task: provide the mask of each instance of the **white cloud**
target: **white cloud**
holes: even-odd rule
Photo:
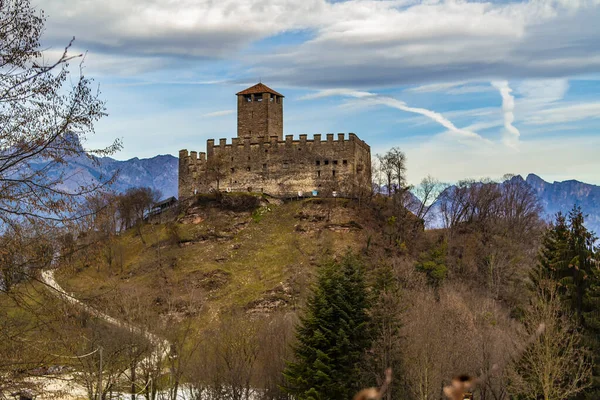
[[[428,84],[409,88],[404,90],[405,92],[420,93],[445,92],[458,86],[461,86],[467,83],[466,81],[461,81],[457,82],[448,82]]]
[[[508,85],[507,81],[496,81],[491,84],[499,91],[502,98],[502,108],[503,112],[505,133],[503,139],[505,144],[512,147],[516,147],[519,141],[520,133],[518,129],[513,124],[515,119],[514,115],[515,103],[514,98],[511,94],[512,90]]]
[[[221,110],[223,111],[218,111],[207,113],[202,115],[202,117],[206,118],[219,117],[233,114],[236,111],[234,110]]]
[[[348,89],[339,88],[337,89],[327,89],[306,95],[299,98],[299,100],[309,100],[322,98],[326,97],[337,96],[348,96],[358,98],[373,96],[376,96],[369,92],[359,91]]]
[[[569,88],[569,84],[567,79],[537,79],[535,80],[527,80],[522,82],[516,87],[515,92],[520,95],[526,98],[526,102],[530,104],[541,105],[561,100],[563,99]]]
[[[578,121],[588,119],[595,119],[600,118],[600,102],[592,102],[590,103],[564,104],[539,111],[528,118],[524,123],[535,125],[543,125],[554,124]]]
[[[437,2],[356,0],[333,2],[325,0],[249,0],[242,2],[235,0],[108,0],[101,2],[93,0],[44,0],[42,6],[49,15],[46,38],[52,45],[63,44],[75,35],[82,47],[89,49],[91,54],[108,59],[98,64],[122,75],[134,75],[142,71],[175,68],[186,60],[225,59],[235,61],[242,72],[297,86],[330,87],[367,87],[446,80],[451,81],[506,79],[510,76],[563,76],[596,71],[600,65],[600,31],[595,29],[600,13],[598,0],[583,1],[533,0],[504,3],[471,1],[441,1]],[[279,45],[276,54],[271,54],[269,47],[255,50],[250,58],[244,52],[249,44],[278,34],[304,32],[309,39],[294,45]],[[484,89],[483,87],[456,89],[455,94]],[[122,57],[121,63],[113,57]]]

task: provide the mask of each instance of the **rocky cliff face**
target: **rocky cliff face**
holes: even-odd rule
[[[526,182],[533,187],[536,191],[543,207],[545,216],[551,220],[555,214],[560,211],[566,214],[575,204],[579,205],[587,216],[586,221],[586,226],[600,235],[600,186],[588,184],[574,180],[550,183],[545,181],[535,174],[529,174],[526,179]]]

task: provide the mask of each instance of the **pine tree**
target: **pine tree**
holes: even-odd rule
[[[357,384],[360,380],[360,365],[363,360],[365,350],[369,347],[368,316],[369,304],[363,268],[356,258],[348,254],[341,263],[331,262],[321,266],[318,272],[317,284],[308,300],[306,312],[297,328],[297,343],[294,347],[295,361],[289,363],[284,373],[287,383],[285,389],[299,400],[324,400],[347,399],[358,389]]]
[[[540,258],[539,279],[551,279],[556,281],[562,278],[561,274],[565,266],[565,261],[562,261],[567,257],[569,242],[569,230],[565,216],[560,211],[556,216],[556,220],[545,233],[542,239]]]
[[[583,340],[583,344],[590,349],[593,356],[593,372],[591,388],[585,394],[585,400],[595,400],[600,399],[600,271],[597,267],[594,271],[594,275],[584,300],[584,307],[583,318],[585,330]],[[600,255],[597,252],[596,257]]]
[[[531,276],[535,284],[544,279],[549,279],[559,283],[559,293],[568,310],[575,314],[578,329],[582,332],[584,345],[589,348],[594,356],[593,380],[591,389],[585,392],[585,399],[600,399],[600,275],[599,252],[596,245],[596,236],[584,226],[585,216],[579,206],[574,206],[567,218],[558,213],[555,222],[544,235],[538,270]]]

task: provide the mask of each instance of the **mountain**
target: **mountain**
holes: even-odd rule
[[[83,156],[70,158],[63,171],[70,177],[65,183],[66,188],[75,188],[82,183],[87,185],[98,182],[111,176],[119,170],[118,177],[112,188],[118,192],[123,192],[132,187],[151,187],[160,191],[163,199],[172,196],[177,196],[178,186],[178,159],[171,155],[159,155],[154,157],[146,159],[133,158],[122,162],[109,157],[91,159]]]
[[[524,181],[532,187],[536,192],[543,209],[542,216],[546,221],[552,221],[558,211],[566,215],[573,207],[576,204],[580,206],[586,217],[586,227],[600,235],[600,186],[585,183],[574,180],[570,180],[550,183],[545,181],[535,174],[529,174],[525,179],[519,175],[514,176],[510,179]],[[426,227],[430,229],[441,228],[444,226],[444,220],[440,209],[441,205],[439,201],[431,205]],[[450,186],[444,190],[453,190],[454,186]]]
[[[550,183],[545,181],[535,174],[529,174],[526,179],[527,184],[534,188],[537,193],[544,210],[545,218],[552,219],[557,212],[561,211],[566,215],[575,203],[580,206],[585,214],[587,214],[586,227],[600,235],[600,186],[585,183],[574,180],[570,180]]]

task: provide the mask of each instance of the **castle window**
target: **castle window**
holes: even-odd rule
[[[248,156],[248,160],[252,159],[250,158],[252,157]]]
[[[232,155],[231,160],[232,161],[234,161],[234,157]]]
[[[268,149],[265,149],[265,153],[268,153]]]
[[[343,165],[347,165],[347,160],[343,160]]]
[[[289,167],[289,163],[285,162],[283,164],[283,169],[288,169]]]
[[[276,102],[279,103],[281,102],[281,97],[277,96],[276,98]]]
[[[252,100],[252,96],[250,95],[245,95],[245,98],[247,102],[251,102]]]
[[[320,177],[321,175],[321,171],[319,171],[321,170],[317,171],[317,177]]]
[[[267,164],[263,164],[262,166],[263,170],[266,170],[267,168]]]
[[[336,165],[338,164],[338,160],[333,160],[333,164]]]
[[[230,169],[232,174],[233,173],[235,172],[235,168],[232,168]]]
[[[329,160],[325,160],[324,163],[326,165],[330,164],[329,163]]]
[[[332,176],[335,176],[336,175],[336,171],[334,170],[332,170]]]
[[[316,163],[317,166],[321,165],[320,164],[320,160],[317,160]]]
[[[251,171],[251,167],[249,166],[247,166],[247,171]]]
[[[269,99],[271,103],[272,102],[274,101],[274,95],[271,94]]]
[[[262,94],[257,94],[255,98],[255,101],[262,102],[263,99]]]

